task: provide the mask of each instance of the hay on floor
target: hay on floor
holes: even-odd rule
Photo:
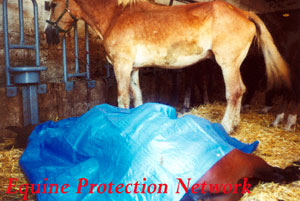
[[[0,150],[0,200],[3,201],[16,201],[23,200],[24,195],[19,193],[19,188],[22,184],[29,184],[29,183],[21,169],[19,165],[19,160],[24,150],[20,149],[14,149],[14,148],[8,151],[6,150]],[[18,193],[14,194],[6,194],[7,190],[8,190],[9,180],[11,178],[15,178],[19,179],[15,182],[12,183],[17,185],[16,186],[11,188],[11,192],[13,192],[18,191]],[[33,201],[35,200],[35,196],[31,194],[30,193],[27,197],[27,201]],[[24,193],[25,187],[21,189]]]
[[[284,168],[290,165],[295,161],[300,161],[300,130],[297,124],[294,132],[285,131],[281,128],[270,127],[270,125],[274,119],[274,114],[258,114],[258,108],[247,109],[244,113],[241,113],[241,121],[239,126],[231,136],[236,138],[241,141],[246,143],[250,143],[256,140],[260,141],[258,148],[254,153],[262,158],[271,165],[277,167]],[[251,192],[250,194],[246,194],[242,197],[241,201],[300,201],[300,181],[289,184],[281,185],[273,183],[265,183],[257,185]],[[203,105],[192,109],[189,113],[203,117],[213,122],[220,122],[225,111],[226,103],[212,103],[214,104]]]

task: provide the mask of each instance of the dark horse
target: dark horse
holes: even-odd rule
[[[118,87],[118,107],[129,108],[130,102],[130,90],[132,95],[135,107],[142,104],[142,94],[140,89],[138,72],[140,67],[155,66],[172,69],[181,68],[188,66],[205,59],[214,57],[222,70],[226,88],[227,107],[221,123],[229,134],[240,123],[240,111],[242,96],[245,91],[245,87],[240,74],[240,66],[247,54],[254,37],[256,36],[264,54],[269,84],[281,82],[289,83],[289,74],[287,66],[273,42],[272,37],[262,21],[256,14],[239,9],[223,1],[216,1],[175,6],[167,6],[157,5],[146,1],[132,0],[123,1],[111,0],[53,0],[49,25],[46,30],[47,37],[52,39],[58,37],[53,30],[68,31],[77,19],[81,19],[87,22],[99,35],[102,39],[108,59],[113,65]]]

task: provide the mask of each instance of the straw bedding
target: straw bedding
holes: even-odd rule
[[[300,132],[299,125],[295,128],[295,132],[287,132],[280,128],[269,127],[274,119],[274,114],[258,114],[258,108],[252,108],[247,110],[241,114],[241,121],[239,126],[231,136],[236,138],[243,142],[249,143],[259,139],[260,143],[257,150],[253,153],[261,157],[271,165],[282,168],[292,165],[292,162],[300,160]],[[272,183],[266,183],[260,184],[253,189],[250,194],[245,194],[240,201],[300,201],[300,181],[289,184],[283,185]],[[225,103],[216,103],[202,106],[192,109],[190,113],[206,118],[213,122],[220,122],[225,111]]]
[[[278,128],[269,127],[275,115],[270,114],[258,114],[257,112],[258,108],[252,108],[241,114],[241,122],[239,126],[232,136],[244,142],[252,142],[259,139],[260,143],[258,149],[254,154],[260,156],[270,164],[278,167],[285,168],[286,166],[291,165],[293,161],[300,161],[300,131],[299,127],[295,127],[295,132],[288,132]],[[13,138],[7,138],[0,145],[0,201],[22,200],[23,196],[19,194],[6,194],[9,178],[18,178],[17,186],[28,183],[18,164],[18,161],[24,150],[18,149],[4,150],[3,147],[13,143]],[[250,194],[244,195],[241,201],[277,201],[281,200],[288,201],[298,201],[300,198],[300,181],[289,184],[281,185],[273,183],[266,183],[260,184],[253,189]],[[192,109],[190,113],[206,118],[213,122],[220,122],[225,110],[225,103],[215,103],[211,104],[205,105]],[[32,201],[36,198],[32,195],[29,195],[28,200]]]

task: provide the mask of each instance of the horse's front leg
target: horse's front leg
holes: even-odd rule
[[[131,76],[130,88],[132,93],[134,103],[134,107],[136,107],[143,104],[142,95],[141,88],[140,90],[139,75],[139,71],[136,67],[136,69],[133,69]]]
[[[132,68],[132,64],[128,62],[124,62],[122,59],[120,62],[115,62],[114,65],[114,71],[117,83],[118,93],[118,107],[123,108],[129,108],[130,106],[130,95],[129,91],[131,75]]]

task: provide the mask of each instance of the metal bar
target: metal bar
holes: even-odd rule
[[[24,35],[24,27],[23,12],[23,0],[18,0],[19,16],[19,23],[20,39],[20,44],[25,44]]]
[[[34,21],[35,37],[35,52],[36,66],[40,66],[40,55],[39,42],[39,38],[38,21],[38,8],[36,0],[32,0],[34,11]]]
[[[7,7],[7,0],[3,0],[2,9],[3,7],[3,24],[4,38],[4,42],[5,60],[5,65],[6,81],[6,85],[9,86],[11,85],[11,79],[9,70],[10,64],[9,48],[8,31],[8,24]]]
[[[35,49],[36,48],[35,45],[31,45],[17,44],[9,44],[9,49]]]
[[[86,77],[86,74],[88,73],[75,73],[73,74],[68,74],[68,78],[77,77]]]
[[[66,51],[66,38],[64,34],[62,41],[63,58],[63,62],[64,78],[64,82],[67,82],[68,80],[67,64]]]
[[[90,88],[94,88],[95,86],[95,82],[94,80],[90,80],[90,63],[89,50],[88,31],[88,26],[85,22],[85,40],[86,60],[86,72],[80,73],[79,64],[79,59],[78,40],[78,29],[77,24],[78,23],[74,24],[74,43],[75,69],[75,73],[68,73],[67,64],[66,42],[66,38],[64,34],[62,42],[63,56],[63,63],[64,77],[65,87],[67,91],[72,91],[74,82],[70,81],[68,81],[69,78],[78,77],[85,77],[88,82],[88,87]]]
[[[89,49],[89,45],[88,30],[88,25],[85,21],[85,41],[86,57],[86,76],[87,80],[90,80],[90,64]]]
[[[26,126],[30,124],[35,125],[39,123],[38,111],[37,96],[37,86],[35,85],[30,85],[28,86],[24,86],[22,87],[23,105],[23,112],[24,122],[24,126]]]
[[[77,23],[75,23],[74,26],[74,46],[75,52],[74,50],[75,62],[75,73],[79,73],[79,66],[78,51],[78,36]]]
[[[14,72],[32,72],[36,71],[36,72],[40,71],[44,71],[47,70],[47,67],[39,66],[40,67],[34,66],[20,66],[16,67],[9,67],[9,71]]]

